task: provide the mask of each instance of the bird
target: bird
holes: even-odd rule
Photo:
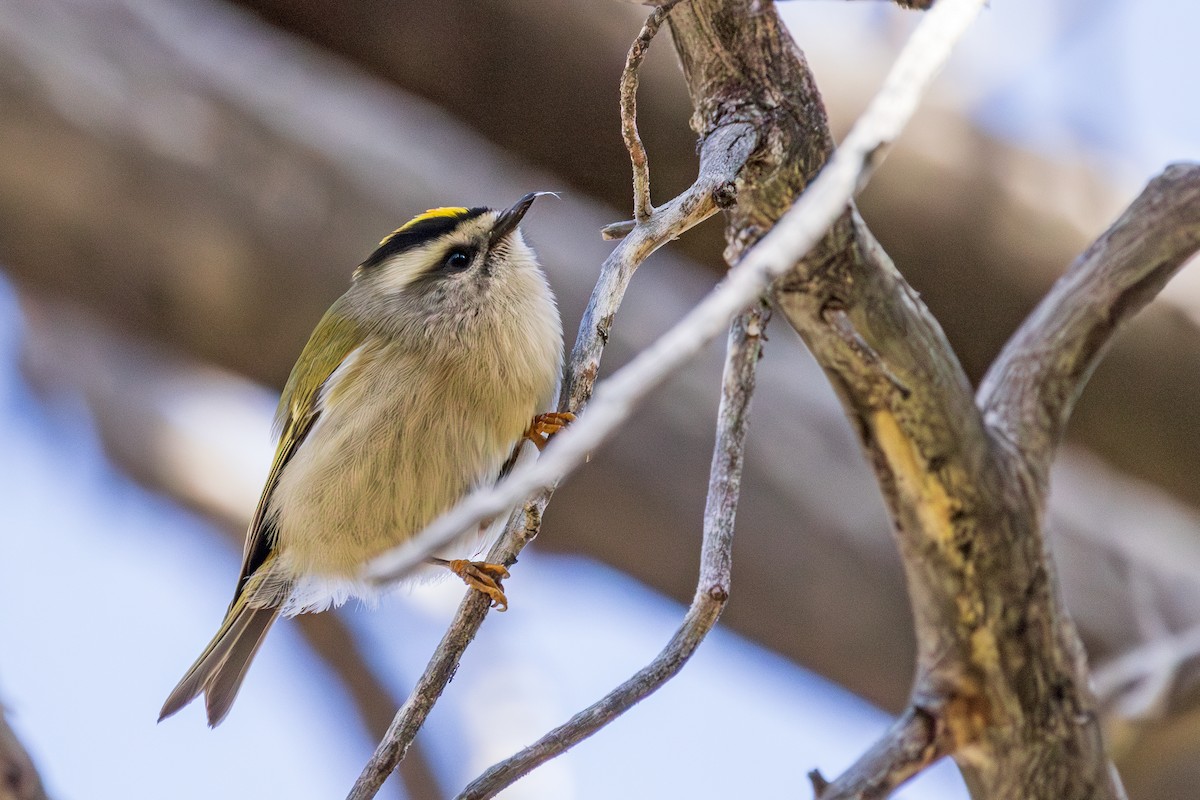
[[[374,557],[407,541],[472,490],[495,482],[514,462],[526,439],[541,449],[574,415],[551,411],[560,387],[563,357],[562,326],[556,299],[518,224],[542,192],[532,192],[507,209],[439,206],[417,215],[385,237],[353,272],[349,289],[327,310],[302,350],[282,393],[274,422],[279,444],[248,532],[235,594],[217,634],[164,702],[158,721],[173,715],[203,693],[208,724],[214,728],[228,715],[252,660],[276,619],[339,605],[351,596],[372,599],[379,591],[362,577],[362,567]],[[453,572],[503,610],[508,606],[501,581],[509,575],[504,566],[437,554],[422,571]],[[458,537],[458,554],[477,554],[484,538],[499,527],[494,520]]]

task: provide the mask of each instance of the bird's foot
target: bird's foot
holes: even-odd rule
[[[487,595],[492,601],[491,606],[501,612],[506,611],[508,604],[501,581],[509,577],[510,573],[503,565],[460,559],[445,561],[447,567],[470,587]]]
[[[535,444],[539,450],[543,450],[553,436],[575,420],[575,414],[568,412],[550,412],[536,415],[523,436]]]

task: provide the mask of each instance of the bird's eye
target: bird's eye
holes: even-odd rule
[[[453,248],[446,256],[443,262],[443,269],[447,271],[461,271],[467,269],[470,265],[472,261],[472,255],[471,251],[465,248]]]

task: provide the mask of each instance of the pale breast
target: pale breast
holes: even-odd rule
[[[282,570],[291,576],[352,577],[366,560],[407,540],[477,485],[493,480],[535,414],[548,408],[556,389],[561,359],[561,338],[555,309],[546,289],[546,307],[531,320],[504,328],[522,341],[504,343],[482,338],[478,347],[448,350],[401,348],[380,338],[367,341],[328,381],[322,391],[322,413],[282,473],[269,505],[278,516],[277,549]]]

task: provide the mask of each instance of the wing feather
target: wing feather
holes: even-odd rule
[[[306,439],[321,412],[319,400],[322,388],[337,369],[366,338],[366,329],[352,321],[343,311],[344,297],[334,303],[312,334],[295,365],[284,389],[276,414],[275,424],[279,434],[279,440],[272,465],[247,535],[234,603],[255,571],[267,560],[275,544],[274,520],[269,517],[270,500],[284,468]]]

